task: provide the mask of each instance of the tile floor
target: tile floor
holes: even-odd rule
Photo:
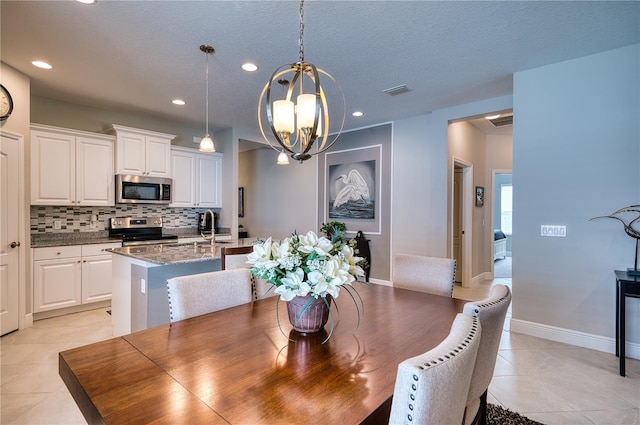
[[[619,377],[617,368],[618,362],[614,355],[509,332],[507,320],[502,340],[493,381],[489,389],[489,402],[499,404],[546,424],[640,424],[640,361],[627,359],[627,377]],[[33,327],[0,338],[0,424],[82,424],[86,423],[58,375],[57,352],[111,337],[111,322],[106,308],[34,322]],[[454,293],[456,297],[472,300],[485,298],[492,283],[511,284],[511,279],[495,279],[469,289],[456,286]]]

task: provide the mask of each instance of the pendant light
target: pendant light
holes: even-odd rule
[[[273,149],[280,152],[278,163],[280,164],[280,157],[288,154],[300,163],[330,148],[337,140],[344,125],[346,106],[343,93],[338,83],[330,74],[305,61],[304,54],[304,0],[301,0],[299,8],[300,27],[299,38],[299,58],[298,62],[281,66],[274,72],[261,92],[258,108],[258,122],[262,136]],[[325,82],[330,79],[336,87],[342,102],[342,119],[339,130],[333,139],[329,141],[330,119],[327,99],[320,81],[321,74]],[[283,99],[274,99],[277,85],[288,87]],[[265,135],[270,132],[274,136],[279,145],[278,147]],[[265,131],[264,116],[269,127]]]
[[[206,88],[205,92],[206,100],[206,131],[205,135],[200,142],[199,151],[204,152],[214,152],[216,151],[213,139],[212,138],[209,133],[209,55],[213,54],[215,50],[212,46],[208,45],[201,45],[200,50],[205,53],[206,57]]]

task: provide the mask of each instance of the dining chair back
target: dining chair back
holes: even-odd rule
[[[413,290],[452,297],[455,277],[456,263],[455,259],[422,256],[406,254],[396,254],[393,259],[392,278],[393,286]]]
[[[477,302],[470,302],[464,305],[463,313],[478,318],[482,327],[482,334],[468,396],[463,424],[486,424],[487,406],[487,395],[488,387],[492,379],[507,311],[511,302],[511,292],[508,286],[497,284],[492,287],[488,298]]]
[[[459,313],[454,320],[449,335],[436,347],[422,354],[399,363],[392,401],[389,423],[394,425],[405,424],[461,424],[464,416],[465,402],[468,393],[481,335],[481,326],[478,318]]]
[[[230,269],[243,268],[251,268],[247,263],[247,257],[253,250],[253,246],[231,247],[221,246],[221,266],[222,270]]]
[[[224,309],[251,302],[252,298],[251,272],[247,269],[233,269],[171,278],[167,280],[170,316],[170,323],[196,316]]]
[[[250,246],[236,247],[221,247],[221,266],[222,270],[238,268],[250,268],[250,266],[247,262],[247,257],[253,250],[253,246],[249,245]],[[277,295],[273,290],[272,285],[262,279],[255,278],[252,274],[252,286],[253,300],[271,297]]]

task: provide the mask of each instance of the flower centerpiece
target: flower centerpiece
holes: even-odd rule
[[[251,271],[254,276],[265,280],[270,283],[282,300],[287,302],[289,318],[295,330],[304,333],[319,332],[331,316],[331,333],[333,329],[333,318],[331,310],[331,301],[339,296],[342,288],[348,293],[355,304],[359,318],[362,301],[357,291],[352,285],[357,277],[364,276],[364,272],[359,264],[363,259],[354,255],[353,245],[334,238],[333,241],[309,231],[306,235],[298,235],[295,231],[292,236],[278,243],[270,238],[263,242],[254,245],[253,252],[248,255],[248,263],[252,266]]]

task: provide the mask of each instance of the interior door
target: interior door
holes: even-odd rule
[[[453,196],[454,197],[453,206],[453,257],[457,263],[457,272],[455,278],[456,283],[461,283],[462,259],[462,240],[463,232],[461,206],[462,180],[462,167],[455,165],[454,167]]]
[[[19,263],[20,247],[19,208],[20,198],[19,194],[20,182],[20,137],[13,136],[0,131],[0,334],[3,335],[19,328]]]

